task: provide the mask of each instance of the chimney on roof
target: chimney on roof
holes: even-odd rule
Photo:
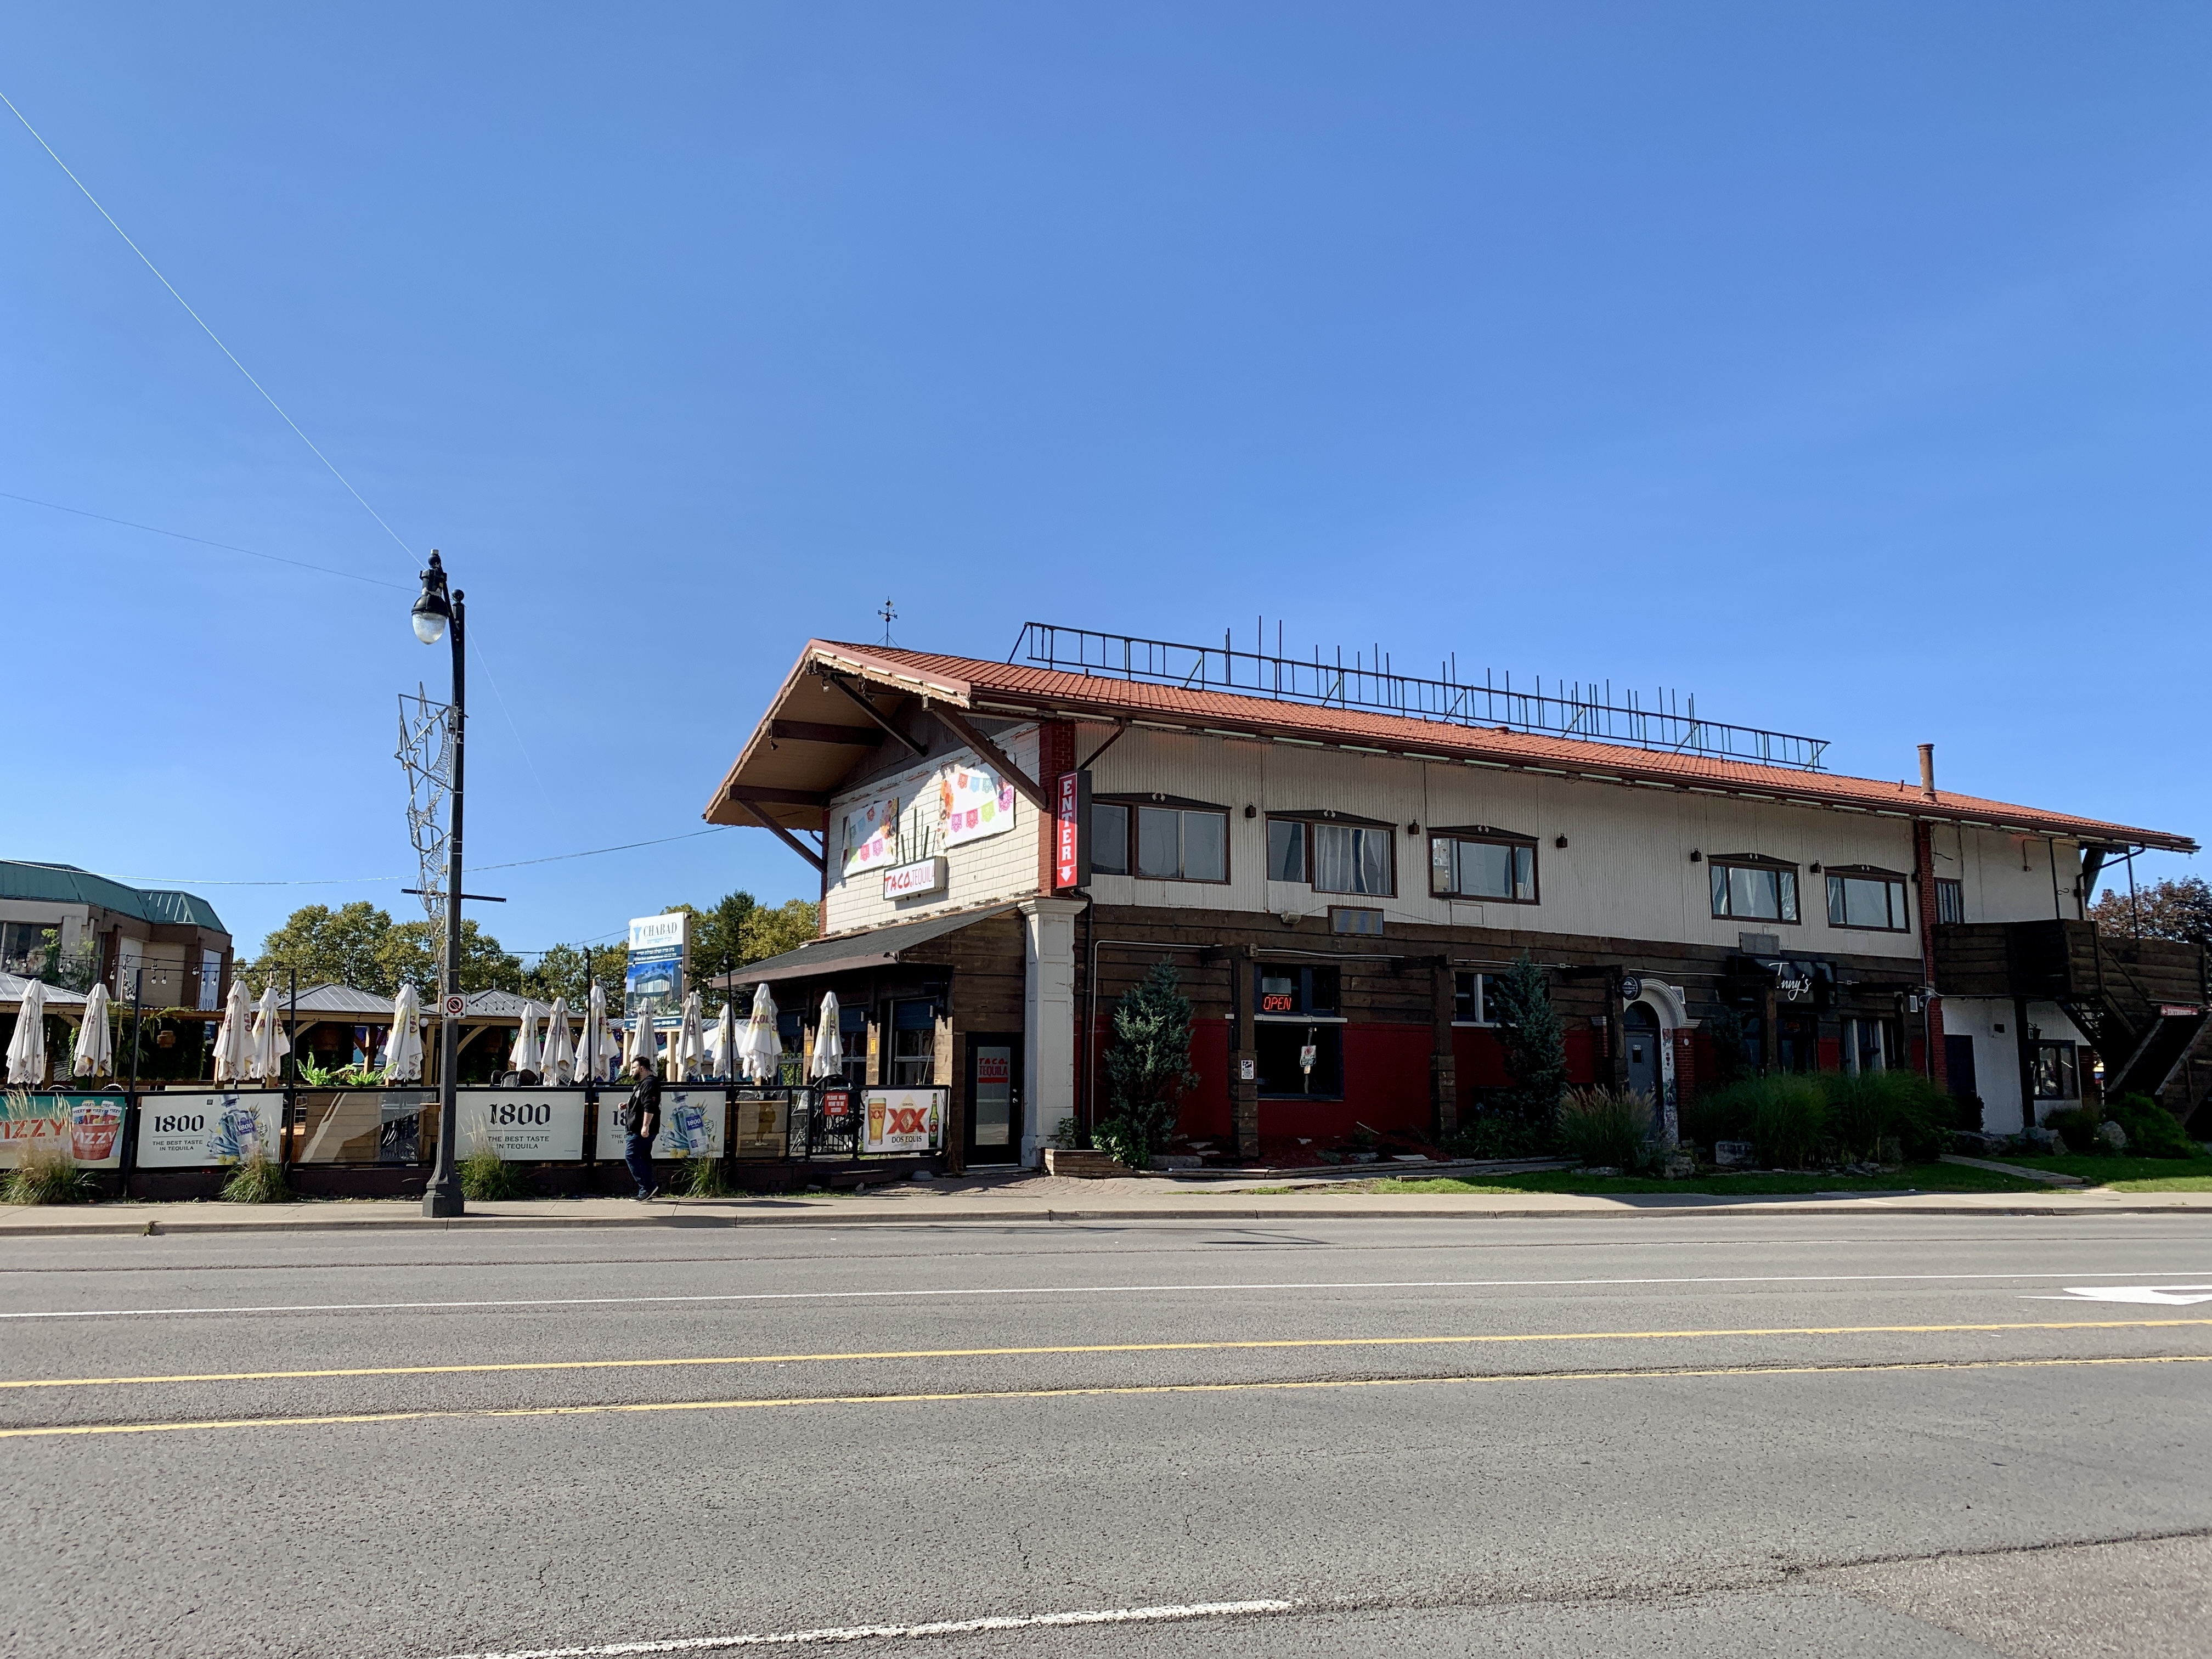
[[[1933,743],[1923,743],[1918,745],[1921,785],[1921,793],[1927,800],[1933,801],[1938,799],[1935,780],[1934,746]]]

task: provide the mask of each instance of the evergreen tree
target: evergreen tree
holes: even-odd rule
[[[1100,1137],[1131,1167],[1142,1167],[1172,1133],[1182,1097],[1200,1081],[1190,1061],[1194,1006],[1179,990],[1179,976],[1172,965],[1163,961],[1118,1000],[1113,1015],[1114,1042],[1104,1060],[1115,1117],[1100,1128]]]
[[[1486,1011],[1497,1021],[1512,1085],[1497,1097],[1498,1106],[1532,1126],[1549,1128],[1567,1081],[1563,1027],[1550,997],[1547,978],[1525,951],[1504,974],[1491,978],[1485,1002]]]

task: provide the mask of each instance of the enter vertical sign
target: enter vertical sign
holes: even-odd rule
[[[1054,884],[1055,890],[1086,886],[1091,876],[1087,833],[1091,797],[1091,778],[1088,769],[1060,774],[1056,781],[1054,822]]]

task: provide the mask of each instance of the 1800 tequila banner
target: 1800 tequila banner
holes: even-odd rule
[[[279,1157],[284,1097],[281,1091],[185,1092],[166,1091],[142,1097],[135,1168],[198,1168],[239,1164],[258,1154],[274,1160]]]

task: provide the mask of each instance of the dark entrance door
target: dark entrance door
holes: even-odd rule
[[[1944,1046],[1948,1087],[1954,1097],[1978,1097],[1975,1068],[1973,1038],[1970,1036],[1945,1035]]]
[[[1023,1121],[1021,1091],[1022,1059],[1021,1034],[970,1034],[967,1042],[967,1109],[964,1138],[965,1161],[970,1165],[1015,1164],[1020,1162]]]
[[[1656,1014],[1648,1004],[1639,1001],[1627,1005],[1623,1016],[1626,1054],[1626,1080],[1629,1090],[1647,1094],[1656,1102],[1660,1099],[1662,1072],[1658,1044],[1662,1038]]]

